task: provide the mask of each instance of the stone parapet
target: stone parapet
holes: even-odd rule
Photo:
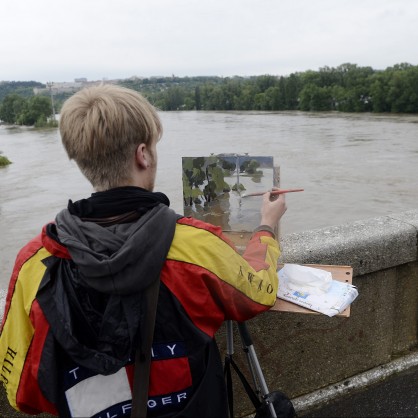
[[[400,213],[331,227],[292,234],[283,237],[282,242],[283,251],[282,262],[304,264],[324,264],[349,265],[353,267],[353,276],[359,276],[393,267],[417,260],[418,211],[409,211]]]
[[[269,389],[285,391],[291,398],[307,396],[315,391],[345,382],[349,386],[352,378],[377,367],[388,364],[394,359],[414,352],[418,343],[418,268],[417,253],[418,211],[409,211],[338,226],[292,234],[282,237],[283,253],[281,259],[282,263],[349,265],[353,267],[353,284],[358,287],[359,295],[352,305],[350,317],[329,317],[317,314],[288,313],[269,311],[249,321],[247,325],[253,338],[254,347]],[[235,334],[235,360],[246,370],[245,354],[240,349],[239,336]],[[222,348],[226,337],[223,329],[217,338]],[[242,409],[242,413],[249,412],[251,408],[248,402]],[[246,399],[244,393],[238,399]],[[241,390],[237,384],[237,392]]]

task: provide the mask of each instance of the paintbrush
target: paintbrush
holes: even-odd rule
[[[294,192],[300,192],[305,190],[303,189],[281,189],[277,190],[274,190],[270,191],[270,194],[273,195],[277,195]],[[242,197],[261,196],[266,193],[267,193],[267,191],[265,192],[259,192],[244,194],[240,197]]]

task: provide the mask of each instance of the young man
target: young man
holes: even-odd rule
[[[64,417],[130,417],[135,352],[144,337],[143,330],[150,313],[143,292],[160,278],[148,396],[148,416],[215,417],[227,416],[227,401],[221,361],[214,336],[224,320],[245,321],[268,309],[275,303],[278,281],[276,270],[279,248],[272,231],[286,210],[284,195],[276,199],[265,193],[261,209],[261,225],[254,233],[242,258],[217,227],[194,219],[179,216],[169,209],[169,200],[163,193],[153,192],[157,163],[156,145],[162,134],[162,126],[155,110],[139,93],[116,86],[104,85],[82,90],[67,100],[61,111],[60,132],[65,149],[97,191],[91,197],[72,203],[57,215],[55,222],[45,226],[41,234],[28,243],[19,253],[10,282],[0,340],[1,379],[12,407],[30,414],[46,412]]]

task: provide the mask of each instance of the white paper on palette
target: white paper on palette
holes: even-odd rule
[[[277,295],[279,298],[296,304],[314,311],[319,312],[331,317],[341,313],[355,300],[358,295],[358,291],[356,287],[348,283],[333,280],[330,272],[320,269],[294,264],[285,264],[283,268],[278,271],[279,281],[279,287]]]

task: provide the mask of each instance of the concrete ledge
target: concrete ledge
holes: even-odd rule
[[[290,234],[282,238],[283,253],[281,258],[282,262],[304,264],[324,264],[349,265],[353,267],[354,276],[367,274],[417,260],[417,253],[418,211],[410,211],[399,214],[375,218],[357,222],[294,234]]]

